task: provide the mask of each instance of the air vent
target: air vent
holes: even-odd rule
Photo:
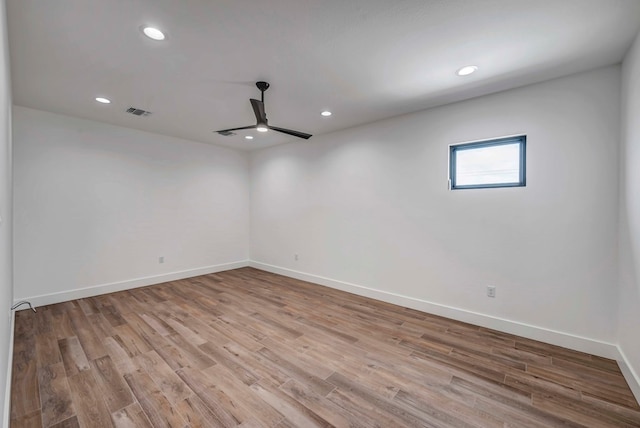
[[[139,116],[145,117],[150,115],[152,113],[138,108],[131,107],[127,109],[126,112],[134,115]]]
[[[225,136],[230,136],[237,135],[234,132],[228,131],[217,131],[218,134]]]

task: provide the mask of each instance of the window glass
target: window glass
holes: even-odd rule
[[[521,136],[480,142],[452,145],[450,149],[450,177],[452,189],[467,188],[502,187],[525,186],[525,136]]]

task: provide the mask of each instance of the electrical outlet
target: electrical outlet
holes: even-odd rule
[[[496,296],[496,287],[494,286],[487,286],[487,295],[488,297],[495,298]]]
[[[294,254],[294,260],[297,261],[299,260],[299,258],[298,254]]]
[[[160,256],[158,260],[160,264],[163,264],[165,260],[163,259],[165,259],[164,256]]]

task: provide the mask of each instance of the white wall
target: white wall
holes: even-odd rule
[[[244,264],[248,258],[249,238],[248,158],[246,154],[213,146],[15,106],[13,119],[14,151],[14,293],[16,299],[26,298],[41,304],[195,275]],[[159,264],[159,256],[165,256],[165,264]]]
[[[5,1],[1,1],[0,6],[0,219],[0,305],[0,368],[0,405],[3,409],[0,424],[4,426],[8,424],[9,408],[9,387],[11,371],[11,363],[10,354],[12,346],[12,327],[10,307],[13,300],[12,275],[12,174],[11,111],[11,94],[9,72],[9,62],[6,29]]]
[[[251,196],[252,259],[253,265],[445,315],[592,352],[615,357],[617,292],[618,156],[620,102],[620,68],[610,67],[408,115],[252,153]],[[527,187],[519,188],[447,191],[448,144],[521,133],[527,134]],[[486,297],[486,285],[497,286],[496,299]]]
[[[622,73],[622,126],[620,210],[620,271],[619,346],[636,381],[634,392],[640,401],[640,222],[640,65],[640,34],[636,39],[623,64]]]

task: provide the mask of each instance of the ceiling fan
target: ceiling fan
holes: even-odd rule
[[[251,99],[250,100],[257,121],[256,125],[214,131],[221,135],[229,135],[233,131],[249,129],[255,129],[260,132],[267,132],[269,129],[304,139],[309,139],[312,135],[303,132],[281,128],[269,125],[265,111],[264,102],[264,92],[270,87],[269,83],[263,81],[259,81],[255,83],[257,87],[261,92],[261,100]]]

